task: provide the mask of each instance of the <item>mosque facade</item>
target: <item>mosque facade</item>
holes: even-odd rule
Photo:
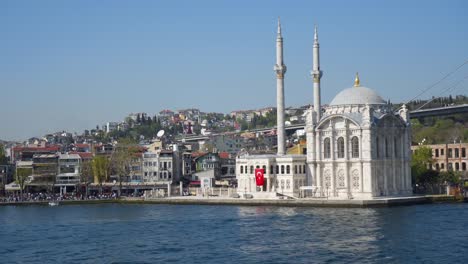
[[[278,153],[265,155],[241,155],[236,160],[236,175],[239,194],[250,194],[256,198],[273,198],[279,195],[295,197],[311,197],[335,199],[371,199],[388,196],[404,196],[412,194],[410,162],[411,129],[408,109],[404,105],[396,111],[372,89],[362,86],[357,73],[354,86],[339,92],[327,107],[321,107],[320,83],[323,73],[320,68],[319,47],[317,28],[315,28],[313,50],[313,64],[311,75],[313,82],[314,107],[308,108],[306,123],[307,155],[287,155],[285,149],[284,110],[284,78],[286,70],[283,60],[283,39],[281,33],[281,26],[278,21],[276,64],[274,68],[277,80],[277,115]],[[257,169],[263,169],[264,186],[257,186],[255,173]]]

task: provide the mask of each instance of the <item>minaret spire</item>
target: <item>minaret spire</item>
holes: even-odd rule
[[[320,80],[323,74],[323,73],[320,69],[319,47],[318,34],[318,30],[316,25],[315,24],[314,32],[313,55],[313,66],[312,68],[311,75],[313,79],[313,83],[314,105],[314,110],[316,113],[317,119],[317,123],[320,119],[321,115],[321,101]]]
[[[274,70],[276,74],[277,84],[277,151],[278,155],[283,155],[286,153],[285,144],[284,110],[285,106],[284,99],[284,75],[286,72],[286,67],[283,61],[283,39],[281,33],[281,26],[279,16],[278,18],[278,29],[276,43],[276,63],[274,67]]]
[[[314,43],[318,43],[318,32],[316,24],[314,27]]]
[[[282,37],[281,32],[281,26],[280,17],[278,17],[278,26],[277,33],[277,37],[280,38]]]

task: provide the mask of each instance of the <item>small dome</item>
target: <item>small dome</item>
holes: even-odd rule
[[[366,87],[358,86],[346,89],[337,94],[331,102],[329,106],[344,105],[363,105],[367,104],[372,105],[381,105],[386,103],[374,90]]]

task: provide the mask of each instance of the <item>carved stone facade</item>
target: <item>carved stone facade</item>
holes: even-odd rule
[[[412,193],[410,168],[410,125],[407,110],[404,106],[397,114],[374,92],[365,87],[367,93],[372,93],[370,97],[378,99],[367,101],[365,96],[355,104],[332,104],[326,108],[320,121],[314,120],[314,112],[311,108],[308,113],[308,119],[306,123],[307,143],[307,161],[309,170],[308,179],[308,184],[316,189],[315,196],[343,199],[370,199],[380,196],[387,196],[408,195]],[[361,94],[360,87],[353,87],[351,93]],[[333,101],[340,101],[341,98],[336,99]]]

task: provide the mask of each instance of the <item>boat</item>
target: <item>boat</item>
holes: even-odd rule
[[[59,204],[59,202],[57,201],[51,201],[47,204],[50,206],[58,206]]]

